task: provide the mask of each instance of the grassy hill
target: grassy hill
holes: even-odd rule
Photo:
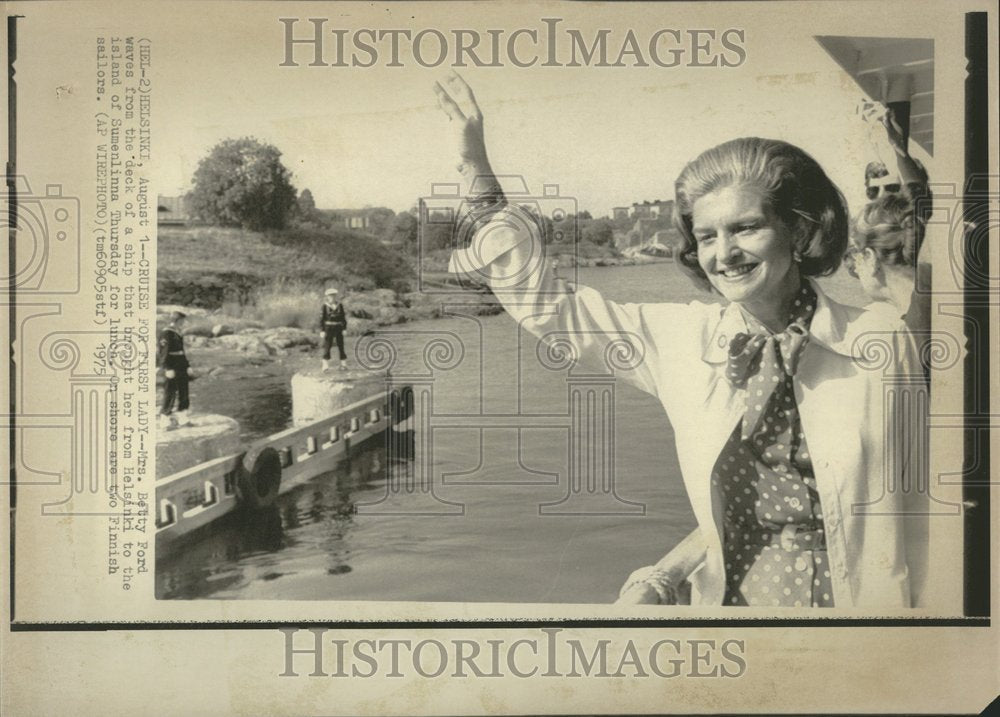
[[[348,334],[361,334],[373,327],[441,316],[441,296],[412,291],[417,282],[412,260],[401,247],[387,247],[369,235],[330,226],[320,228],[303,227],[276,232],[262,233],[215,227],[160,227],[158,242],[158,304],[208,309],[210,314],[190,320],[186,333],[209,336],[216,325],[225,325],[234,329],[287,327],[316,329],[323,288],[332,284],[340,288],[350,318]],[[500,311],[489,292],[467,291],[457,284],[449,284],[457,292],[467,293],[466,301],[478,303],[482,315]]]
[[[414,276],[413,268],[400,253],[390,250],[371,237],[344,229],[290,229],[278,232],[260,233],[219,227],[161,227],[158,236],[158,302],[216,309],[227,303],[247,304],[252,301],[256,292],[283,284],[303,290],[318,290],[327,284],[335,284],[349,290],[356,291],[384,288],[400,291],[407,291]]]

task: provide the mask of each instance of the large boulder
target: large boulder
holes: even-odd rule
[[[441,313],[441,308],[444,298],[440,293],[411,292],[401,295],[407,307],[403,312],[408,321],[423,320],[437,318]]]
[[[238,351],[250,354],[269,355],[275,351],[269,348],[261,338],[257,332],[252,333],[244,333],[222,336],[214,340],[215,345],[231,350]]]
[[[280,327],[261,332],[260,337],[267,346],[278,351],[298,346],[314,347],[318,345],[319,339],[319,332],[289,327]]]
[[[157,314],[168,316],[175,311],[179,311],[190,317],[198,316],[199,317],[208,315],[208,310],[204,308],[172,304],[161,304],[157,306]]]
[[[345,307],[350,318],[348,331],[352,330],[350,324],[356,320],[369,320],[378,325],[389,325],[398,323],[404,320],[403,312],[395,292],[390,289],[375,289],[366,292],[351,295],[345,302]]]
[[[353,337],[362,335],[366,333],[377,329],[379,325],[373,320],[354,317],[350,319],[345,335]],[[350,346],[346,348],[349,357],[351,352]]]

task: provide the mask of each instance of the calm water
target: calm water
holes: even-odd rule
[[[555,503],[566,495],[567,432],[565,428],[477,428],[475,416],[484,413],[564,413],[567,406],[567,375],[540,367],[532,337],[519,337],[513,321],[505,315],[484,318],[460,317],[396,326],[397,374],[420,367],[430,333],[462,345],[461,359],[434,377],[434,413],[467,416],[454,427],[436,429],[433,436],[433,463],[437,494],[444,500],[464,506],[464,514],[431,516],[356,514],[356,505],[377,502],[387,489],[382,445],[373,445],[336,469],[280,497],[275,509],[249,523],[232,519],[157,565],[157,595],[164,598],[192,598],[542,602],[611,602],[629,571],[657,560],[695,526],[679,473],[671,428],[657,400],[619,382],[615,385],[615,482],[620,499],[600,506],[608,515],[540,515],[541,504]],[[619,301],[687,301],[703,297],[669,263],[644,266],[580,270],[580,280]],[[851,278],[838,276],[823,282],[839,300],[859,303]],[[279,425],[288,412],[276,415],[274,397],[264,392],[248,412],[269,416]]]

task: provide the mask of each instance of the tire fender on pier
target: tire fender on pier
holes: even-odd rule
[[[256,510],[272,505],[278,496],[282,470],[282,463],[280,455],[276,449],[269,447],[251,447],[243,457],[242,468],[236,486],[237,498],[243,506]]]
[[[392,425],[397,425],[411,417],[413,413],[414,403],[413,389],[409,386],[404,387],[391,391],[389,399],[389,411]]]

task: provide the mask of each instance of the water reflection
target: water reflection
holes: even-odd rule
[[[250,589],[255,582],[269,582],[294,576],[300,571],[295,566],[300,563],[315,572],[318,555],[326,575],[339,575],[351,573],[351,552],[347,538],[355,523],[355,500],[371,500],[368,491],[384,491],[386,473],[384,440],[378,437],[357,448],[331,472],[317,477],[279,497],[275,504],[259,512],[236,511],[173,547],[168,555],[158,562],[156,574],[156,597],[162,599],[191,599],[211,596],[221,591]]]

